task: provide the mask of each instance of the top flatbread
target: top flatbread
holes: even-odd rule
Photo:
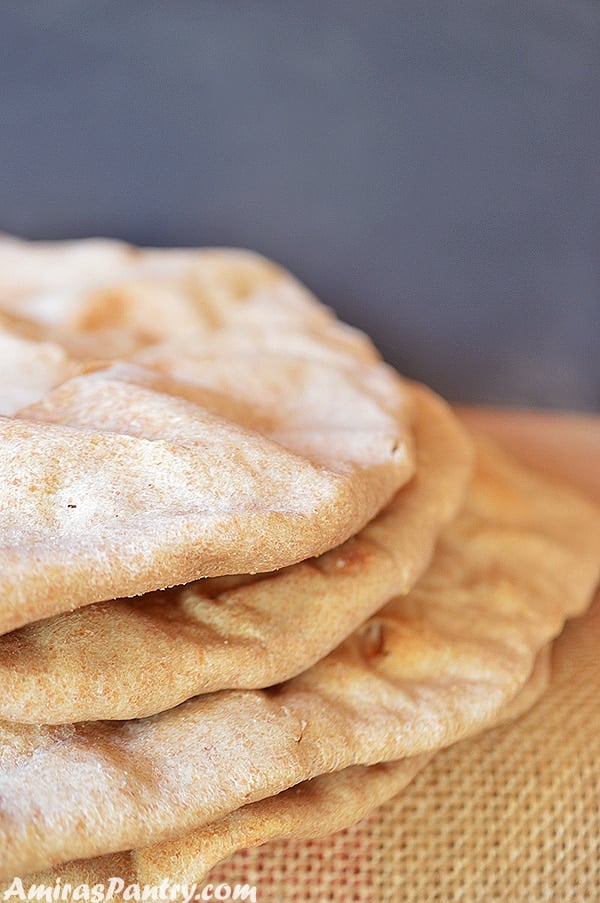
[[[209,347],[228,352],[286,352],[302,357],[347,359],[347,355],[373,363],[380,359],[368,336],[337,320],[301,283],[285,270],[257,254],[239,249],[140,249],[118,241],[94,239],[70,242],[27,242],[2,235],[0,239],[0,309],[5,327],[29,339],[55,341],[77,359],[129,358],[159,344],[195,348],[198,340],[209,340]]]
[[[3,340],[12,361],[3,389],[4,417],[0,417],[0,632],[104,599],[133,595],[209,576],[274,570],[330,550],[360,530],[413,474],[410,394],[399,377],[383,364],[366,338],[343,326],[288,274],[259,258],[243,252],[138,251],[110,241],[40,246],[0,240],[0,310],[5,311]],[[94,358],[128,357],[128,361],[88,362]]]
[[[442,400],[416,385],[412,390],[415,401],[416,476],[373,521],[355,537],[321,556],[257,578],[214,578],[136,598],[103,602],[29,625],[0,637],[0,718],[26,722],[51,723],[140,717],[165,710],[192,696],[220,689],[263,687],[288,679],[321,658],[391,597],[408,591],[427,567],[439,529],[455,515],[463,499],[471,471],[472,453],[470,439]]]
[[[539,650],[561,630],[565,618],[582,612],[590,601],[600,565],[600,515],[597,508],[570,491],[520,467],[489,443],[480,443],[477,469],[462,512],[443,532],[429,572],[407,596],[393,600],[326,658],[292,680],[267,690],[225,691],[198,697],[166,712],[142,720],[54,726],[2,725],[0,729],[0,877],[9,878],[65,861],[156,844],[214,820],[243,805],[279,792],[318,774],[421,754],[446,746],[494,722],[505,704],[526,684]]]

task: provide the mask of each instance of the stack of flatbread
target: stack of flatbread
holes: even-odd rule
[[[467,433],[441,399],[385,366],[366,336],[341,323],[289,274],[254,254],[225,250],[140,250],[109,240],[35,245],[4,237],[0,242],[0,494],[0,879],[96,885],[117,874],[127,883],[201,882],[214,864],[234,850],[282,836],[315,837],[347,826],[402,789],[439,749],[523,712],[541,694],[548,676],[548,646],[569,618],[582,612],[591,599],[600,566],[600,512],[574,491],[522,467],[489,441]]]

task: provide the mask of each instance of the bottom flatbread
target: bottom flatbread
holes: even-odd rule
[[[319,776],[272,797],[247,805],[210,824],[182,837],[144,849],[73,862],[30,877],[27,884],[52,885],[59,877],[63,886],[106,884],[114,877],[122,879],[126,885],[134,884],[158,886],[167,878],[171,885],[200,885],[212,867],[237,850],[246,847],[262,845],[272,840],[285,838],[303,840],[321,838],[350,826],[402,791],[432,758],[433,754],[425,754],[404,760],[367,766],[353,766],[336,773]],[[495,725],[512,721],[530,708],[540,697],[548,685],[550,672],[550,646],[538,654],[532,674],[524,687],[502,710]]]

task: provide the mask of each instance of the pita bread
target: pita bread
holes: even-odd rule
[[[72,864],[67,869],[80,869],[89,881],[102,881],[104,877],[123,873],[117,869],[124,869],[129,881],[158,885],[166,875],[175,883],[200,883],[215,865],[239,849],[260,845],[275,839],[290,838],[301,840],[321,838],[353,825],[402,791],[431,759],[433,754],[424,754],[410,759],[367,766],[353,766],[332,774],[322,775],[279,794],[238,809],[216,822],[202,827],[184,837],[141,850]],[[547,688],[550,676],[550,648],[546,647],[538,654],[532,674],[517,696],[503,707],[494,726],[509,722],[519,717],[535,704]],[[58,872],[62,875],[64,867],[59,867]]]
[[[84,350],[112,357],[122,337],[134,361],[77,365],[60,347],[13,335],[14,381],[5,388],[10,416],[0,418],[1,531],[0,558],[0,632],[105,599],[131,596],[208,576],[274,571],[339,546],[372,519],[414,473],[410,394],[402,380],[378,358],[369,342],[341,325],[286,273],[251,255],[232,252],[139,252],[113,245],[38,247],[6,240],[0,246],[0,306],[46,339],[61,339],[69,349],[83,332],[93,337]],[[188,311],[178,327],[177,309],[166,306],[166,285]],[[33,403],[13,410],[27,387]],[[100,282],[111,301],[97,301]],[[36,360],[29,387],[22,376]],[[142,321],[152,323],[151,333],[140,332]],[[114,293],[123,291],[124,301],[116,303]]]
[[[20,409],[42,398],[54,387],[76,373],[78,368],[62,348],[52,343],[34,342],[23,338],[3,328],[0,321],[0,415],[12,415]]]
[[[600,564],[600,515],[597,508],[571,492],[520,467],[491,444],[480,441],[476,472],[462,513],[443,533],[430,570],[408,596],[393,600],[326,658],[296,678],[269,690],[225,691],[195,698],[167,712],[135,722],[96,722],[54,727],[3,724],[0,736],[0,846],[3,850],[2,876],[8,878],[66,861],[157,844],[218,819],[245,804],[273,795],[312,777],[345,768],[420,755],[444,747],[493,723],[504,705],[526,683],[538,651],[559,633],[565,618],[581,612],[590,600]]]
[[[392,503],[354,538],[320,557],[259,578],[213,578],[184,587],[131,599],[101,603],[26,626],[0,638],[0,719],[54,724],[97,719],[125,719],[144,716],[168,709],[192,696],[225,688],[260,688],[288,679],[319,660],[394,595],[407,593],[428,565],[438,531],[455,515],[463,499],[471,469],[471,442],[444,403],[425,389],[414,386],[417,475]]]
[[[430,760],[433,754],[424,754],[409,759],[367,766],[352,766],[336,773],[319,776],[272,797],[244,806],[221,819],[186,835],[146,849],[108,855],[91,860],[81,860],[59,866],[51,872],[32,876],[29,882],[49,885],[59,876],[64,884],[105,883],[114,875],[128,883],[159,885],[167,876],[172,883],[187,884],[200,883],[212,867],[237,849],[261,845],[271,840],[283,838],[312,839],[326,836],[354,824],[401,791]],[[500,712],[498,723],[514,720],[531,707],[547,688],[550,670],[550,651],[548,647],[539,653],[532,673],[523,689]]]
[[[11,328],[30,339],[54,341],[78,359],[127,358],[161,343],[193,348],[200,337],[221,350],[280,352],[285,349],[302,357],[359,358],[366,362],[377,362],[380,357],[366,335],[340,322],[290,273],[256,253],[235,249],[140,249],[118,241],[99,239],[58,242],[28,242],[6,236],[0,238],[0,311]]]

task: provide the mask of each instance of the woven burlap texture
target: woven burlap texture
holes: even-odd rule
[[[490,732],[440,753],[401,796],[359,825],[324,840],[303,843],[282,841],[257,849],[240,851],[212,872],[208,880],[215,883],[245,881],[255,885],[259,903],[434,903],[596,903],[600,900],[600,593],[587,616],[570,624],[554,646],[551,689],[531,711],[514,724]]]

